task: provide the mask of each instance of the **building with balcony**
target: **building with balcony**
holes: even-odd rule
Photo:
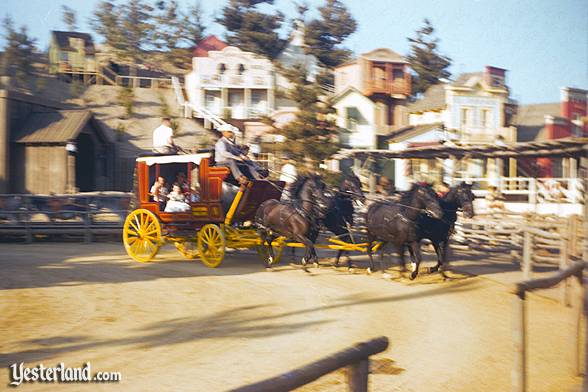
[[[509,96],[509,89],[506,83],[506,70],[495,67],[487,66],[483,72],[461,74],[453,81],[444,82],[430,87],[421,98],[407,106],[408,120],[409,125],[393,131],[384,137],[389,149],[400,149],[408,147],[449,142],[457,144],[488,144],[513,143],[517,141],[516,128],[511,125],[516,106]],[[439,180],[457,175],[464,177],[484,177],[491,176],[498,177],[504,175],[516,176],[516,163],[512,160],[505,162],[498,160],[465,160],[459,168],[449,161],[441,165],[434,162],[412,162],[396,161],[395,178],[400,179],[409,175],[413,177],[426,176],[426,179]]]
[[[406,125],[406,107],[407,99],[411,94],[411,78],[407,61],[399,54],[389,49],[381,48],[360,55],[356,59],[341,65],[335,69],[335,91],[334,106],[337,110],[338,125],[347,131],[341,135],[342,144],[349,148],[375,148],[379,146],[380,137]]]
[[[274,108],[274,93],[273,66],[269,60],[258,56],[250,52],[245,52],[236,47],[226,46],[223,50],[210,50],[207,56],[193,58],[193,71],[186,76],[186,90],[189,100],[196,106],[205,108],[210,112],[221,117],[239,119],[257,118],[269,114]]]
[[[97,69],[95,46],[91,35],[86,33],[67,31],[52,31],[48,54],[49,54],[49,71],[54,74],[61,73],[95,73]]]
[[[215,36],[210,36],[199,43],[193,52],[192,71],[185,77],[185,87],[190,103],[224,119],[247,120],[243,127],[252,129],[254,134],[263,133],[262,129],[268,127],[255,120],[265,116],[274,116],[278,123],[287,118],[291,118],[296,109],[296,104],[275,94],[277,89],[286,90],[289,86],[287,79],[279,73],[270,60],[250,52],[243,51],[237,47],[229,46]],[[306,68],[310,79],[314,77],[319,71],[317,58],[306,53],[304,41],[304,25],[296,22],[295,28],[288,43],[276,60],[285,68],[300,64]]]

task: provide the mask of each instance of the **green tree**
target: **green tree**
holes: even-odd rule
[[[76,12],[71,8],[65,5],[62,5],[62,20],[65,24],[67,27],[69,31],[73,31],[77,30],[77,21]]]
[[[204,12],[201,5],[200,1],[196,1],[193,5],[189,6],[187,12],[183,16],[184,39],[189,47],[194,47],[204,38],[206,27],[203,17]]]
[[[131,117],[134,112],[134,90],[130,87],[121,87],[118,94],[118,101],[119,105],[125,109],[125,118]]]
[[[227,31],[226,36],[227,42],[244,50],[253,52],[267,57],[274,60],[285,46],[286,41],[280,37],[279,32],[283,25],[284,21],[284,14],[278,11],[271,13],[263,13],[256,7],[261,4],[273,5],[275,0],[229,0],[229,3],[222,10],[222,16],[216,19],[218,23],[224,26]]]
[[[115,54],[119,59],[123,57],[126,49],[126,43],[121,23],[120,8],[112,1],[104,0],[98,3],[93,13],[93,17],[90,21],[91,26],[96,33],[103,37],[105,44],[113,50]]]
[[[316,56],[322,65],[328,68],[334,67],[348,60],[352,52],[342,46],[343,42],[357,30],[357,23],[353,16],[340,0],[327,0],[325,5],[319,8],[320,18],[309,21],[306,26],[305,33],[305,41],[309,48],[309,52]],[[298,11],[303,15],[306,11],[303,5]]]
[[[295,119],[277,131],[287,139],[281,146],[282,151],[287,152],[296,159],[302,161],[307,157],[316,164],[328,158],[340,148],[338,140],[339,130],[333,117],[335,110],[330,101],[324,100],[319,83],[308,81],[307,72],[304,67],[299,65],[283,72],[288,78],[292,87],[285,93],[288,98],[296,102],[298,110]]]
[[[134,64],[140,63],[143,57],[143,52],[148,45],[152,42],[154,27],[152,23],[152,17],[153,7],[141,0],[129,0],[120,7],[122,17],[121,24],[126,50],[125,56]]]
[[[172,51],[178,47],[182,40],[184,31],[181,14],[176,0],[161,0],[156,3],[157,12],[153,18],[157,25],[157,29],[154,29],[154,33],[153,36],[156,47],[170,51]]]
[[[15,27],[11,16],[6,16],[3,21],[3,37],[6,43],[4,48],[3,63],[4,68],[8,75],[14,73],[18,83],[24,85],[28,82],[33,71],[35,44],[36,40],[28,35],[27,26],[22,26],[18,31]]]
[[[412,87],[414,95],[425,92],[431,86],[439,83],[441,78],[448,78],[451,74],[448,70],[451,64],[451,58],[441,54],[438,49],[439,39],[434,36],[435,30],[431,23],[428,19],[424,19],[424,26],[417,30],[414,38],[409,37],[408,40],[411,44],[410,54],[407,58],[412,68],[416,75],[413,79]]]

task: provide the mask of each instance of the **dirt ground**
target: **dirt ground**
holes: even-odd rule
[[[389,349],[373,358],[370,387],[374,391],[509,391],[514,352],[511,341],[512,300],[506,284],[521,277],[511,263],[461,260],[452,281],[441,281],[438,276],[424,275],[413,282],[395,277],[399,272],[392,270],[392,279],[384,279],[380,272],[368,277],[360,267],[351,275],[344,269],[323,267],[308,274],[287,264],[270,273],[263,269],[255,254],[245,251],[230,253],[220,268],[210,270],[197,261],[183,261],[172,246],[163,247],[157,262],[142,264],[131,261],[119,243],[75,244],[38,243],[30,245],[0,243],[0,386],[8,384],[8,365],[15,363],[78,366],[89,361],[93,371],[121,371],[122,382],[114,384],[59,384],[59,390],[121,390],[154,391],[167,390],[222,391],[279,374],[359,342],[385,334],[391,341]],[[529,296],[529,391],[563,391],[576,389],[581,379],[571,376],[572,356],[570,333],[574,311],[547,297]],[[306,391],[345,391],[342,370],[300,389]],[[22,384],[18,390],[55,390],[56,384]]]

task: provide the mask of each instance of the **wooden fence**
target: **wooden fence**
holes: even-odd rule
[[[581,366],[582,348],[580,343],[582,339],[581,329],[582,319],[586,320],[588,312],[588,292],[584,283],[583,273],[588,264],[582,261],[576,261],[566,268],[549,277],[538,279],[522,281],[514,285],[511,292],[516,295],[514,302],[513,327],[513,343],[515,348],[514,365],[512,376],[512,392],[526,392],[528,387],[527,372],[527,332],[526,293],[537,290],[550,288],[575,277],[579,283],[580,291],[578,306],[578,313],[575,319],[573,346],[575,375],[588,374],[588,345],[588,336],[585,336],[584,359],[584,370]],[[588,391],[588,381],[585,376],[583,383],[583,391]]]
[[[388,338],[384,337],[379,337],[366,342],[361,343],[332,355],[302,367],[269,379],[232,390],[231,392],[258,392],[289,391],[298,388],[311,382],[329,373],[345,367],[347,368],[347,378],[348,390],[351,392],[367,392],[368,388],[369,362],[369,356],[385,351],[389,344]]]
[[[7,236],[16,236],[24,238],[27,243],[33,242],[36,236],[59,235],[65,234],[83,237],[85,242],[91,242],[95,235],[102,234],[110,235],[121,233],[123,224],[128,211],[131,195],[126,193],[106,194],[95,194],[53,195],[0,195],[0,234]]]

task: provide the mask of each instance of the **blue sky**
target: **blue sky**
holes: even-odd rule
[[[358,31],[347,42],[347,46],[357,54],[379,47],[388,47],[402,54],[407,54],[409,47],[406,37],[410,35],[422,24],[423,17],[429,18],[437,30],[437,35],[441,40],[441,50],[453,59],[452,74],[482,70],[485,64],[508,69],[508,80],[514,98],[523,103],[558,102],[560,87],[570,86],[588,89],[588,0],[417,0],[409,1],[387,0],[344,0],[359,23]],[[56,1],[52,0],[1,0],[0,5],[0,15],[10,14],[18,25],[27,24],[32,35],[38,39],[40,48],[46,48],[49,37],[49,30],[63,28],[61,21],[61,5],[65,4],[77,10],[82,31],[90,31],[87,22],[97,1],[89,0]],[[226,2],[219,0],[201,0],[209,23]],[[292,18],[295,14],[292,0],[275,0],[275,6]],[[211,24],[210,32],[222,35],[223,31],[220,26]],[[307,0],[311,6],[322,4],[324,0]],[[193,0],[179,0],[184,5],[190,4]]]

